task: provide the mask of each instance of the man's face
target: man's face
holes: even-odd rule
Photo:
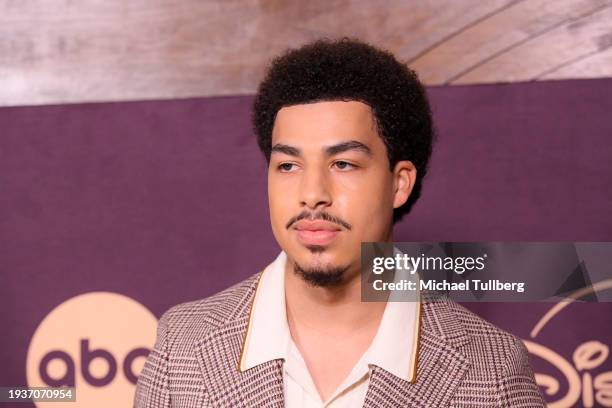
[[[268,191],[272,229],[279,244],[301,275],[336,276],[324,285],[340,282],[348,274],[359,273],[361,242],[386,241],[391,237],[393,208],[405,203],[413,184],[415,171],[410,162],[399,162],[395,169],[403,169],[399,173],[390,171],[386,148],[378,133],[372,111],[368,105],[355,101],[327,101],[283,107],[277,114],[272,135],[272,150],[268,172]]]

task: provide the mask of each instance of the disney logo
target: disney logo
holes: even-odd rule
[[[530,341],[524,341],[529,352],[549,362],[563,374],[569,386],[567,392],[562,398],[548,404],[548,408],[564,408],[574,406],[582,394],[582,402],[584,407],[594,407],[594,400],[604,407],[612,407],[612,371],[606,372],[593,377],[588,371],[599,367],[607,358],[609,354],[609,346],[597,341],[588,341],[583,343],[575,349],[572,359],[574,364],[573,366],[559,354],[544,346]],[[560,382],[554,377],[544,374],[535,373],[536,383],[544,389],[545,394],[550,396],[558,393],[560,388]]]
[[[601,366],[609,356],[609,346],[598,341],[587,341],[579,345],[574,351],[572,358],[573,365],[556,352],[538,343],[528,340],[523,340],[530,353],[543,359],[558,369],[565,378],[568,384],[568,392],[559,399],[548,403],[548,408],[566,408],[574,406],[582,396],[582,403],[584,407],[590,408],[594,406],[595,401],[603,407],[612,407],[612,371],[602,373],[594,377],[589,371]],[[535,338],[551,319],[572,302],[588,294],[612,288],[612,278],[598,283],[590,287],[582,289],[569,296],[567,300],[558,303],[547,312],[534,327],[530,334],[530,338]],[[560,384],[558,379],[550,375],[535,373],[536,383],[543,389],[546,395],[553,396],[559,392]]]

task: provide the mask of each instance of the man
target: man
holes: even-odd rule
[[[392,242],[392,228],[418,199],[433,144],[431,115],[425,92],[415,73],[400,63],[389,53],[357,41],[345,39],[338,41],[318,41],[289,52],[274,60],[254,100],[253,121],[258,143],[268,162],[268,194],[272,231],[282,250],[266,269],[212,297],[175,306],[161,316],[156,343],[138,380],[134,407],[473,407],[544,407],[528,361],[526,349],[519,339],[498,329],[450,300],[411,302],[361,302],[360,281],[360,242]]]

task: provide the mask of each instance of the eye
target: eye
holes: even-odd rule
[[[357,168],[357,166],[345,161],[340,160],[333,163],[335,164],[338,169],[343,170],[354,168]]]
[[[281,163],[281,164],[277,166],[277,169],[282,172],[289,172],[292,170],[292,166],[294,166],[294,163]]]

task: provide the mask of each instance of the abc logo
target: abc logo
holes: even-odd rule
[[[155,341],[157,319],[149,310],[129,297],[109,292],[91,292],[68,299],[49,313],[40,324],[32,337],[27,354],[26,369],[28,386],[70,386],[76,388],[76,402],[36,402],[37,407],[60,407],[64,405],[75,408],[116,407],[132,407],[136,380]]]

